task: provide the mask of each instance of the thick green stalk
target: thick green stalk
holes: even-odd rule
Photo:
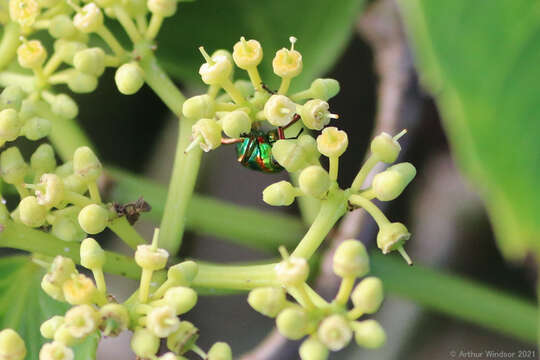
[[[0,43],[0,71],[4,69],[12,60],[16,53],[16,50],[20,42],[20,29],[19,25],[15,22],[9,22],[4,28],[2,39]]]
[[[258,287],[267,286],[280,286],[275,277],[275,263],[259,265],[221,265],[199,262],[199,271],[192,284],[195,287],[205,288],[211,290],[235,289],[236,290],[250,290]]]

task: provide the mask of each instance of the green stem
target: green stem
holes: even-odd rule
[[[126,218],[123,216],[115,219],[108,223],[108,227],[123,241],[130,247],[133,249],[136,249],[138,245],[146,244],[146,240],[130,225]]]
[[[260,265],[234,266],[236,265],[220,265],[204,263],[200,262],[197,275],[191,284],[195,287],[200,287],[213,290],[222,289],[250,290],[258,287],[267,286],[280,286],[275,277],[275,269],[276,263]]]
[[[137,28],[135,24],[129,15],[123,7],[119,5],[114,6],[114,12],[117,19],[124,29],[133,43],[139,41],[142,37]]]
[[[0,86],[5,87],[12,85],[16,85],[20,86],[22,90],[28,93],[33,92],[35,83],[33,76],[20,74],[15,72],[5,71],[0,73]]]
[[[381,210],[374,204],[369,200],[360,195],[350,195],[349,201],[353,204],[361,207],[369,213],[373,218],[376,222],[379,228],[384,225],[389,223],[389,221]]]
[[[10,64],[16,53],[17,48],[20,42],[20,29],[19,25],[15,22],[10,21],[4,28],[2,39],[0,43],[0,70],[3,70],[6,66]]]
[[[362,166],[354,180],[350,188],[353,193],[359,191],[361,188],[367,176],[371,171],[375,165],[379,162],[379,159],[372,154],[371,154],[366,161]]]

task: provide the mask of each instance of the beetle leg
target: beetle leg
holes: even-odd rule
[[[301,119],[301,116],[298,114],[294,114],[293,118],[288,124],[283,127],[283,129],[286,129],[291,126],[299,120]]]
[[[221,140],[221,144],[234,144],[243,142],[245,140],[242,138],[222,138]]]

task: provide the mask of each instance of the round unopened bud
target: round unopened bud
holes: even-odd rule
[[[363,276],[369,272],[369,258],[364,245],[359,241],[352,239],[342,242],[335,251],[333,259],[333,269],[335,274],[343,278],[348,277],[359,277]]]
[[[103,25],[104,17],[99,7],[95,3],[91,2],[86,5],[74,16],[73,21],[74,26],[80,31],[84,33],[89,33],[94,32],[100,29]]]
[[[53,338],[55,342],[59,342],[66,345],[67,346],[75,345],[76,343],[80,341],[80,339],[75,338],[71,333],[70,329],[63,324],[57,329],[57,330],[54,335],[54,338]]]
[[[49,208],[57,206],[64,198],[64,185],[62,180],[57,174],[46,173],[41,176],[40,181],[37,187],[38,189],[35,193],[39,204]]]
[[[360,282],[355,288],[351,294],[351,299],[355,307],[361,310],[362,313],[371,314],[375,313],[379,308],[384,298],[382,281],[378,278],[374,277],[367,277]]]
[[[51,265],[49,270],[45,276],[50,282],[58,286],[62,286],[64,282],[72,277],[72,276],[78,274],[74,263],[72,259],[58,255],[54,259]]]
[[[117,336],[125,330],[126,330],[129,324],[129,314],[127,309],[123,304],[110,303],[105,305],[99,309],[99,315],[102,320],[100,325],[100,329],[105,336]]]
[[[138,245],[135,254],[135,261],[141,268],[156,271],[154,270],[159,270],[165,267],[169,255],[167,251],[163,249],[159,248],[155,248],[151,245]]]
[[[339,351],[349,344],[352,338],[352,330],[346,318],[338,314],[332,315],[324,319],[319,326],[317,333],[320,341],[331,351]]]
[[[382,250],[383,254],[387,254],[387,253],[397,249],[403,245],[411,236],[404,224],[397,222],[394,223],[388,223],[383,225],[379,230],[377,237],[377,243],[378,247]]]
[[[101,247],[97,241],[92,238],[87,238],[82,241],[80,248],[81,265],[90,270],[102,268],[106,260],[106,256],[105,252]]]
[[[274,58],[272,62],[273,69],[275,74],[281,77],[286,78],[292,78],[298,76],[301,72],[303,67],[302,56],[298,51],[294,50],[294,45],[296,41],[296,38],[290,36],[291,45],[291,49],[282,48],[282,49],[277,51]]]
[[[62,316],[53,316],[53,317],[47,320],[41,324],[40,328],[40,332],[43,337],[49,339],[53,339],[55,333],[64,322],[64,317]]]
[[[108,214],[107,210],[100,206],[96,204],[91,204],[86,206],[79,212],[78,219],[79,224],[84,231],[89,234],[97,234],[103,231],[107,225],[108,221]]]
[[[97,47],[93,47],[82,50],[76,53],[73,59],[73,63],[75,68],[81,72],[91,75],[97,76],[101,76],[105,69],[105,52],[101,48]]]
[[[56,167],[56,161],[53,148],[50,144],[41,144],[33,153],[30,159],[30,164],[31,168],[34,172],[38,174],[50,172],[54,171]]]
[[[290,182],[282,180],[276,183],[270,185],[263,190],[263,201],[268,204],[274,206],[288,206],[292,204],[297,194],[297,190],[295,188]]]
[[[293,306],[295,307],[289,307],[280,312],[276,319],[276,324],[279,331],[282,335],[292,340],[297,340],[301,338],[306,334],[308,326],[308,316],[305,310],[299,307]]]
[[[313,81],[310,87],[310,91],[315,99],[320,99],[326,101],[338,94],[340,90],[340,86],[338,81],[334,79],[324,78],[320,78]]]
[[[24,134],[27,139],[34,141],[41,139],[49,135],[52,129],[52,125],[50,121],[46,119],[38,117],[33,117],[28,120],[22,128],[20,133]]]
[[[328,351],[327,347],[314,337],[310,337],[303,342],[299,349],[299,352],[301,360],[326,360],[328,357]]]
[[[47,210],[45,206],[39,204],[38,199],[34,196],[28,196],[20,201],[19,206],[19,214],[21,222],[26,225],[30,227],[38,227],[43,226],[46,220]]]
[[[0,141],[5,142],[14,140],[19,136],[21,128],[21,123],[19,120],[16,109],[8,108],[0,111]]]
[[[232,351],[230,347],[227,343],[223,342],[218,342],[214,344],[213,344],[209,351],[207,355],[208,355],[207,359],[210,360],[232,360]]]
[[[40,12],[40,8],[38,0],[9,0],[9,13],[12,20],[19,23],[19,25],[24,26],[31,26],[35,21]]]
[[[176,0],[147,0],[147,6],[150,12],[159,15],[163,17],[169,17],[175,14],[177,9],[177,5],[178,1]]]
[[[115,74],[115,82],[120,93],[127,95],[131,95],[136,93],[143,86],[144,82],[144,72],[140,66],[136,62],[132,62],[121,65],[117,70]]]
[[[200,147],[206,152],[215,149],[221,145],[221,133],[222,129],[220,124],[216,120],[207,118],[203,118],[196,122],[192,127],[192,136],[194,139],[201,138]]]
[[[9,329],[0,330],[0,359],[13,360],[23,360],[27,353],[24,341],[13,329]]]
[[[272,153],[275,160],[289,172],[296,172],[316,163],[317,163],[320,155],[317,149],[317,143],[314,138],[309,135],[302,135],[296,140],[279,140],[275,142],[272,148]]]
[[[280,126],[282,127],[288,125],[293,119],[294,115],[296,112],[296,104],[287,97],[283,95],[272,95],[266,103],[264,107],[264,114],[268,122],[275,126]]]
[[[96,310],[92,306],[84,304],[72,308],[66,313],[64,321],[64,325],[70,330],[72,336],[78,339],[84,338],[94,332],[98,327],[98,322],[99,316]]]
[[[76,149],[73,158],[73,167],[74,173],[82,179],[85,183],[89,183],[97,180],[102,172],[102,166],[99,160],[95,154],[88,146],[83,146]]]
[[[320,153],[330,158],[333,157],[338,157],[342,155],[345,151],[348,145],[348,136],[345,132],[334,127],[326,127],[322,132],[317,138],[317,147]]]
[[[189,311],[196,305],[197,301],[197,293],[192,289],[188,287],[179,286],[168,289],[163,298],[163,300],[157,301],[161,304],[165,304],[174,309],[176,315],[181,315]]]
[[[324,197],[328,191],[330,186],[331,182],[328,172],[320,166],[316,165],[312,165],[302,170],[298,179],[299,186],[303,193],[310,196],[320,199]]]
[[[47,53],[41,42],[38,40],[30,40],[20,45],[17,49],[17,55],[18,61],[21,66],[25,68],[33,69],[42,66],[47,57]]]
[[[152,358],[157,352],[159,348],[160,343],[160,339],[157,337],[148,329],[139,327],[135,331],[132,337],[131,342],[131,347],[133,351],[138,357],[145,358]]]
[[[16,85],[9,85],[3,89],[0,95],[0,106],[3,108],[9,108],[14,109],[18,111],[20,109],[22,102],[26,97],[26,93],[22,90],[20,86]]]
[[[235,87],[239,90],[242,95],[247,98],[253,95],[254,93],[254,88],[253,84],[249,81],[247,80],[239,79],[234,82]]]
[[[248,134],[251,130],[251,120],[249,116],[243,111],[236,110],[228,113],[222,119],[222,125],[224,133],[228,136],[232,138],[237,138],[244,134]]]
[[[198,337],[199,330],[191,323],[187,321],[181,321],[179,327],[174,333],[167,337],[167,348],[177,354],[182,354],[189,350],[196,341]]]
[[[54,341],[51,343],[47,343],[42,346],[39,353],[39,360],[74,360],[74,352],[68,347],[63,343],[58,341]]]
[[[285,286],[299,286],[303,284],[307,279],[309,275],[309,266],[305,258],[297,257],[293,256],[286,259],[277,264],[275,269],[276,273],[276,277],[279,282]]]
[[[281,288],[271,287],[262,287],[254,289],[249,293],[247,301],[252,308],[262,314],[269,317],[275,317],[282,311],[286,304],[286,297],[284,292]]]
[[[393,200],[399,196],[416,175],[416,168],[411,164],[407,162],[397,164],[378,174],[373,179],[372,188],[378,200],[383,201],[388,201]]]
[[[28,170],[28,166],[25,162],[18,148],[16,147],[10,147],[2,152],[0,155],[0,164],[1,174],[3,179],[6,183],[13,184],[22,184],[24,181],[24,177]]]
[[[215,102],[209,95],[206,94],[194,96],[186,100],[183,105],[182,110],[184,116],[191,119],[212,118],[215,114]]]
[[[401,150],[400,144],[390,135],[384,132],[374,138],[371,143],[370,147],[373,154],[375,156],[381,161],[385,163],[393,163],[397,158]]]
[[[253,39],[246,41],[244,37],[241,37],[239,42],[234,45],[233,52],[233,56],[235,64],[240,68],[246,70],[255,67],[262,61],[263,55],[263,51],[261,45],[258,41]]]
[[[73,37],[76,33],[76,29],[71,19],[67,14],[61,14],[56,16],[51,19],[50,24],[48,28],[49,34],[56,39]]]
[[[73,275],[70,279],[68,279],[64,282],[62,287],[64,296],[66,300],[69,304],[76,305],[88,304],[91,303],[94,297],[97,290],[92,280],[81,273],[77,275]]]
[[[337,119],[338,116],[329,112],[329,104],[325,101],[318,99],[314,99],[307,102],[302,106],[299,106],[299,114],[301,117],[302,121],[307,128],[314,130],[319,130],[323,129],[327,125],[328,125],[331,119]]]
[[[86,233],[82,229],[76,219],[72,217],[63,217],[65,216],[57,218],[52,225],[51,234],[60,239],[67,242],[80,241],[86,237]]]
[[[146,326],[154,335],[160,338],[167,337],[178,329],[180,322],[175,313],[175,310],[170,306],[161,306],[153,309],[148,313],[147,318],[147,322]]]
[[[83,50],[87,47],[85,43],[77,41],[72,41],[63,39],[59,39],[54,42],[54,49],[58,56],[65,62],[73,66],[73,60],[76,53]],[[77,87],[77,84],[74,85]]]
[[[53,100],[51,104],[51,108],[54,113],[64,118],[69,119],[74,119],[78,114],[78,106],[74,100],[69,96],[65,94],[58,94]]]
[[[189,286],[197,274],[198,272],[198,264],[191,260],[187,260],[175,265],[170,267],[167,273],[167,280],[172,281],[175,285],[184,286]]]
[[[75,192],[81,194],[85,193],[87,189],[87,185],[86,184],[81,177],[75,174],[71,174],[64,177],[63,180],[66,191],[67,190]]]
[[[354,330],[356,343],[360,346],[371,349],[378,348],[382,346],[386,341],[386,334],[384,330],[380,324],[375,320],[370,320],[372,319],[353,323]]]
[[[204,83],[209,85],[216,84],[218,85],[224,81],[228,80],[233,70],[233,66],[231,60],[226,56],[221,54],[213,57],[210,57],[204,50],[201,46],[199,49],[205,58],[207,62],[201,65],[199,72]]]
[[[78,93],[90,93],[94,91],[97,87],[98,83],[97,77],[93,75],[86,74],[76,70],[74,70],[70,75],[67,81],[67,85],[73,92]]]
[[[46,275],[42,279],[41,284],[40,284],[43,291],[52,298],[58,301],[65,301],[65,300],[62,287],[55,284],[50,281]]]

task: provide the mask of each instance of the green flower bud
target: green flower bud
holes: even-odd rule
[[[253,39],[246,41],[244,37],[241,37],[239,42],[237,42],[234,46],[232,55],[235,63],[238,67],[245,70],[256,67],[262,61],[263,55],[263,50],[261,45],[258,41]]]
[[[197,274],[198,272],[198,264],[191,260],[187,260],[175,265],[170,267],[167,273],[167,279],[179,286],[189,286]]]
[[[94,3],[89,3],[83,7],[80,12],[79,12],[74,16],[73,21],[74,26],[80,31],[84,33],[88,33],[95,32],[103,26],[104,18],[102,13],[99,7]]]
[[[337,119],[338,115],[329,113],[329,104],[323,100],[317,99],[307,101],[303,106],[299,106],[299,112],[298,112],[302,119],[302,121],[307,128],[314,130],[319,130],[323,129],[327,125],[328,125],[331,119]]]
[[[330,158],[333,157],[339,157],[344,153],[347,148],[348,144],[348,136],[345,132],[334,127],[326,127],[322,132],[317,138],[317,147],[320,153]]]
[[[209,351],[208,350],[208,355],[207,359],[210,360],[232,360],[232,352],[230,347],[227,343],[223,342],[218,342],[214,344],[213,344]]]
[[[101,247],[97,241],[92,238],[87,238],[82,241],[80,248],[81,265],[90,270],[98,269],[102,268],[106,260],[106,256],[105,252]]]
[[[319,99],[326,101],[338,94],[340,90],[340,86],[338,81],[334,79],[330,79],[328,78],[324,79],[320,78],[313,81],[311,85],[309,90],[314,98]]]
[[[40,179],[40,182],[37,186],[36,195],[38,203],[48,208],[55,207],[63,200],[64,196],[64,185],[62,179],[58,175],[54,174],[43,174]]]
[[[276,323],[278,330],[281,334],[289,339],[293,340],[297,340],[301,338],[306,335],[308,326],[308,316],[305,310],[299,307],[289,307],[280,312],[276,319]]]
[[[253,85],[250,81],[241,79],[234,81],[234,83],[235,87],[240,91],[245,98],[247,98],[253,95],[254,93],[254,89]]]
[[[69,304],[75,305],[90,304],[94,298],[97,290],[92,280],[82,274],[74,275],[65,281],[62,286],[64,296],[66,300]]]
[[[60,165],[56,168],[55,173],[61,177],[65,178],[66,177],[70,175],[74,174],[73,163],[74,162],[70,160]]]
[[[71,19],[68,15],[64,14],[60,14],[52,18],[49,25],[48,30],[49,34],[54,38],[58,39],[63,38],[69,38],[73,37],[76,33],[76,29]]]
[[[294,116],[296,112],[296,104],[287,97],[283,95],[272,95],[266,103],[264,107],[264,114],[268,122],[275,126],[280,126],[282,127],[288,125],[292,121]]]
[[[90,148],[86,146],[83,146],[76,149],[73,158],[73,169],[75,174],[77,175],[86,183],[94,182],[98,179],[102,172],[102,166],[98,158]]]
[[[181,315],[189,311],[196,305],[197,301],[197,293],[192,289],[187,287],[179,286],[168,289],[164,296],[163,300],[157,302],[161,304],[165,304],[174,309],[176,315]]]
[[[9,0],[9,11],[10,17],[13,21],[17,22],[22,26],[31,26],[35,21],[40,12],[40,8],[39,4],[37,0]]]
[[[77,220],[71,217],[60,217],[57,219],[55,219],[51,229],[51,234],[60,239],[67,242],[81,241],[87,235],[80,226]]]
[[[181,321],[179,326],[177,330],[172,334],[167,337],[167,348],[177,354],[182,354],[189,350],[196,341],[198,337],[199,330],[191,323],[187,321]]]
[[[72,191],[81,194],[85,193],[87,189],[87,186],[83,179],[79,176],[75,174],[71,174],[63,178],[64,186],[66,190]]]
[[[326,318],[320,323],[317,333],[319,339],[330,351],[339,351],[348,345],[352,338],[352,331],[347,319],[340,315],[331,315]]]
[[[401,150],[401,146],[393,137],[383,131],[382,133],[374,138],[371,143],[371,152],[381,161],[385,163],[393,163],[397,158]]]
[[[78,106],[74,100],[69,96],[65,94],[60,94],[55,96],[51,104],[51,108],[54,113],[64,118],[69,119],[74,119],[78,114]]]
[[[98,83],[97,77],[93,75],[86,74],[76,70],[71,73],[73,74],[68,78],[67,85],[72,91],[76,93],[90,93],[94,91],[97,87]]]
[[[24,341],[13,329],[9,329],[0,330],[0,359],[13,360],[23,360],[27,353]]]
[[[396,222],[394,223],[389,223],[382,226],[379,230],[377,237],[377,245],[382,251],[384,255],[403,246],[405,241],[409,240],[411,235],[408,231],[406,227],[401,223]]]
[[[362,313],[371,314],[375,313],[379,308],[384,298],[382,281],[378,278],[374,277],[367,277],[360,282],[355,288],[351,294],[351,299],[355,307],[361,310]]]
[[[215,102],[209,95],[205,94],[191,97],[184,102],[182,109],[183,115],[188,118],[195,119],[208,118],[212,118],[215,114]]]
[[[212,58],[220,56],[224,56],[228,59],[231,64],[232,67],[230,75],[229,74],[229,79],[231,79],[232,80],[234,76],[234,70],[235,70],[234,66],[232,66],[233,62],[233,58],[231,53],[228,50],[224,49],[217,49],[219,50],[215,50],[211,55],[211,59]],[[187,0],[190,1],[192,0]]]
[[[215,149],[221,145],[221,133],[222,129],[220,124],[214,119],[203,118],[196,122],[192,127],[192,137],[195,139],[200,139],[200,147],[206,152]]]
[[[97,234],[103,231],[107,225],[108,221],[108,214],[107,210],[100,206],[96,204],[91,204],[84,207],[79,213],[78,218],[79,224],[84,231],[89,234]]]
[[[73,63],[75,68],[81,72],[98,77],[102,75],[105,69],[105,52],[101,48],[97,47],[93,47],[82,50],[76,53],[73,59]]]
[[[42,323],[40,327],[40,332],[43,337],[49,339],[53,339],[56,332],[59,328],[64,322],[64,317],[62,316],[54,316]]]
[[[198,48],[206,59],[206,63],[202,64],[199,70],[199,74],[201,75],[203,82],[209,85],[215,84],[218,85],[222,82],[228,80],[233,70],[232,61],[226,56],[221,54],[213,57],[210,57],[205,51],[203,47]]]
[[[270,185],[263,190],[263,201],[268,204],[274,206],[288,206],[292,204],[297,194],[297,190],[295,188],[290,182],[282,180],[276,183]]]
[[[33,153],[30,159],[30,165],[32,170],[37,174],[41,174],[51,172],[55,170],[56,166],[56,161],[53,148],[50,144],[41,144]]]
[[[238,110],[227,113],[222,119],[222,125],[224,133],[228,136],[232,138],[237,138],[244,134],[250,133],[251,129],[251,118],[243,111]]]
[[[39,360],[74,360],[74,354],[72,350],[61,342],[57,341],[53,341],[52,343],[45,343],[41,348],[39,354]]]
[[[78,274],[74,263],[72,259],[58,255],[54,259],[51,265],[49,270],[45,276],[51,283],[58,286],[62,286],[66,280],[72,278],[72,276]]]
[[[0,95],[0,108],[9,108],[14,109],[18,111],[20,109],[22,102],[27,96],[24,92],[19,86],[15,85],[10,85],[3,89]]]
[[[156,336],[160,338],[167,337],[177,330],[180,324],[180,322],[175,313],[175,310],[170,306],[160,306],[155,308],[154,308],[148,313],[147,318],[147,322],[146,327]]]
[[[343,278],[348,277],[359,277],[363,276],[369,272],[369,258],[364,245],[359,241],[352,239],[342,242],[335,251],[333,259],[333,269],[335,274]]]
[[[41,139],[49,135],[51,131],[52,126],[49,120],[43,118],[37,117],[33,117],[27,121],[20,131],[24,134],[27,139],[34,141]]]
[[[317,149],[317,142],[309,135],[302,135],[296,140],[279,140],[275,142],[272,148],[272,153],[276,161],[289,172],[296,172],[301,170],[310,165],[317,164],[320,155]]]
[[[277,51],[274,58],[272,62],[273,69],[275,74],[281,77],[286,78],[292,78],[298,76],[301,72],[303,67],[302,56],[298,51],[294,50],[294,46],[297,39],[294,37],[290,37],[289,39],[291,43],[291,49],[282,48],[282,49]]]
[[[46,220],[47,210],[45,206],[39,204],[38,199],[34,196],[28,196],[20,201],[19,206],[19,214],[21,222],[26,225],[30,227],[38,227],[43,226]]]
[[[28,98],[23,99],[19,113],[19,117],[23,122],[35,115],[37,111],[37,104],[36,100],[32,97],[28,97]]]
[[[128,13],[132,18],[135,18],[142,15],[144,16],[147,12],[147,1],[145,0],[122,0],[122,5]]]
[[[17,111],[11,108],[8,108],[0,111],[0,141],[2,142],[13,141],[19,136],[21,128],[21,123],[18,118]]]
[[[110,303],[105,305],[99,309],[99,315],[102,320],[100,325],[100,329],[105,336],[117,336],[125,330],[127,329],[130,320],[128,311],[126,307],[121,304]]]
[[[71,334],[75,338],[80,339],[84,338],[92,333],[97,330],[98,326],[98,322],[99,316],[96,310],[92,306],[84,304],[82,305],[76,306],[67,311],[64,321],[64,325],[68,328]]]
[[[372,184],[372,188],[378,200],[383,201],[388,201],[393,200],[399,196],[416,175],[416,168],[411,164],[406,162],[397,164],[378,174],[374,178]]]
[[[147,0],[147,6],[150,12],[165,17],[169,17],[175,14],[177,9],[177,0]]]
[[[21,184],[24,182],[24,178],[28,170],[28,166],[25,162],[18,148],[16,147],[10,147],[2,152],[0,155],[0,165],[2,177],[5,182],[11,184]]]
[[[377,321],[373,320],[367,320],[353,323],[354,330],[356,343],[360,346],[371,349],[380,348],[386,341],[386,334],[383,328]]]
[[[320,166],[316,165],[312,165],[302,170],[298,179],[299,186],[303,193],[310,196],[320,199],[324,197],[328,191],[331,184],[331,181],[328,172]]]
[[[75,344],[80,341],[74,337],[71,333],[70,329],[63,324],[57,329],[57,330],[54,335],[54,342],[60,343],[65,345],[68,346],[75,345]],[[56,358],[53,359],[56,360]],[[73,360],[73,358],[70,359]]]
[[[166,265],[169,255],[167,251],[163,249],[159,248],[155,248],[151,245],[138,245],[135,254],[135,261],[141,268],[153,271],[163,269]]]
[[[76,53],[86,48],[86,44],[78,41],[71,41],[63,39],[57,39],[54,44],[54,49],[57,54],[61,57],[63,61],[73,66],[73,60]]]
[[[299,352],[301,360],[326,360],[328,357],[328,350],[325,345],[324,345],[314,337],[310,337],[303,342],[299,348]]]
[[[30,40],[20,45],[17,49],[17,58],[20,65],[25,68],[34,69],[42,66],[45,61],[47,57],[47,52],[44,47],[39,40]]]
[[[249,293],[247,301],[252,308],[262,314],[269,317],[276,317],[283,309],[286,305],[286,297],[284,292],[281,288],[271,287],[262,287],[254,289]]]
[[[152,358],[157,352],[159,348],[160,343],[160,339],[154,335],[151,331],[145,328],[138,327],[135,331],[131,340],[131,347],[133,351],[138,357],[145,358]]]
[[[279,263],[275,268],[276,273],[276,277],[279,282],[285,286],[301,286],[307,279],[309,275],[309,266],[305,258],[298,257],[289,257]]]
[[[131,95],[136,93],[143,85],[145,80],[144,77],[144,72],[140,66],[136,62],[132,62],[121,65],[117,70],[115,74],[115,82],[120,93],[127,95]]]
[[[46,275],[42,279],[41,284],[40,284],[43,291],[52,298],[58,301],[65,301],[65,300],[62,287],[55,284],[50,281]]]

